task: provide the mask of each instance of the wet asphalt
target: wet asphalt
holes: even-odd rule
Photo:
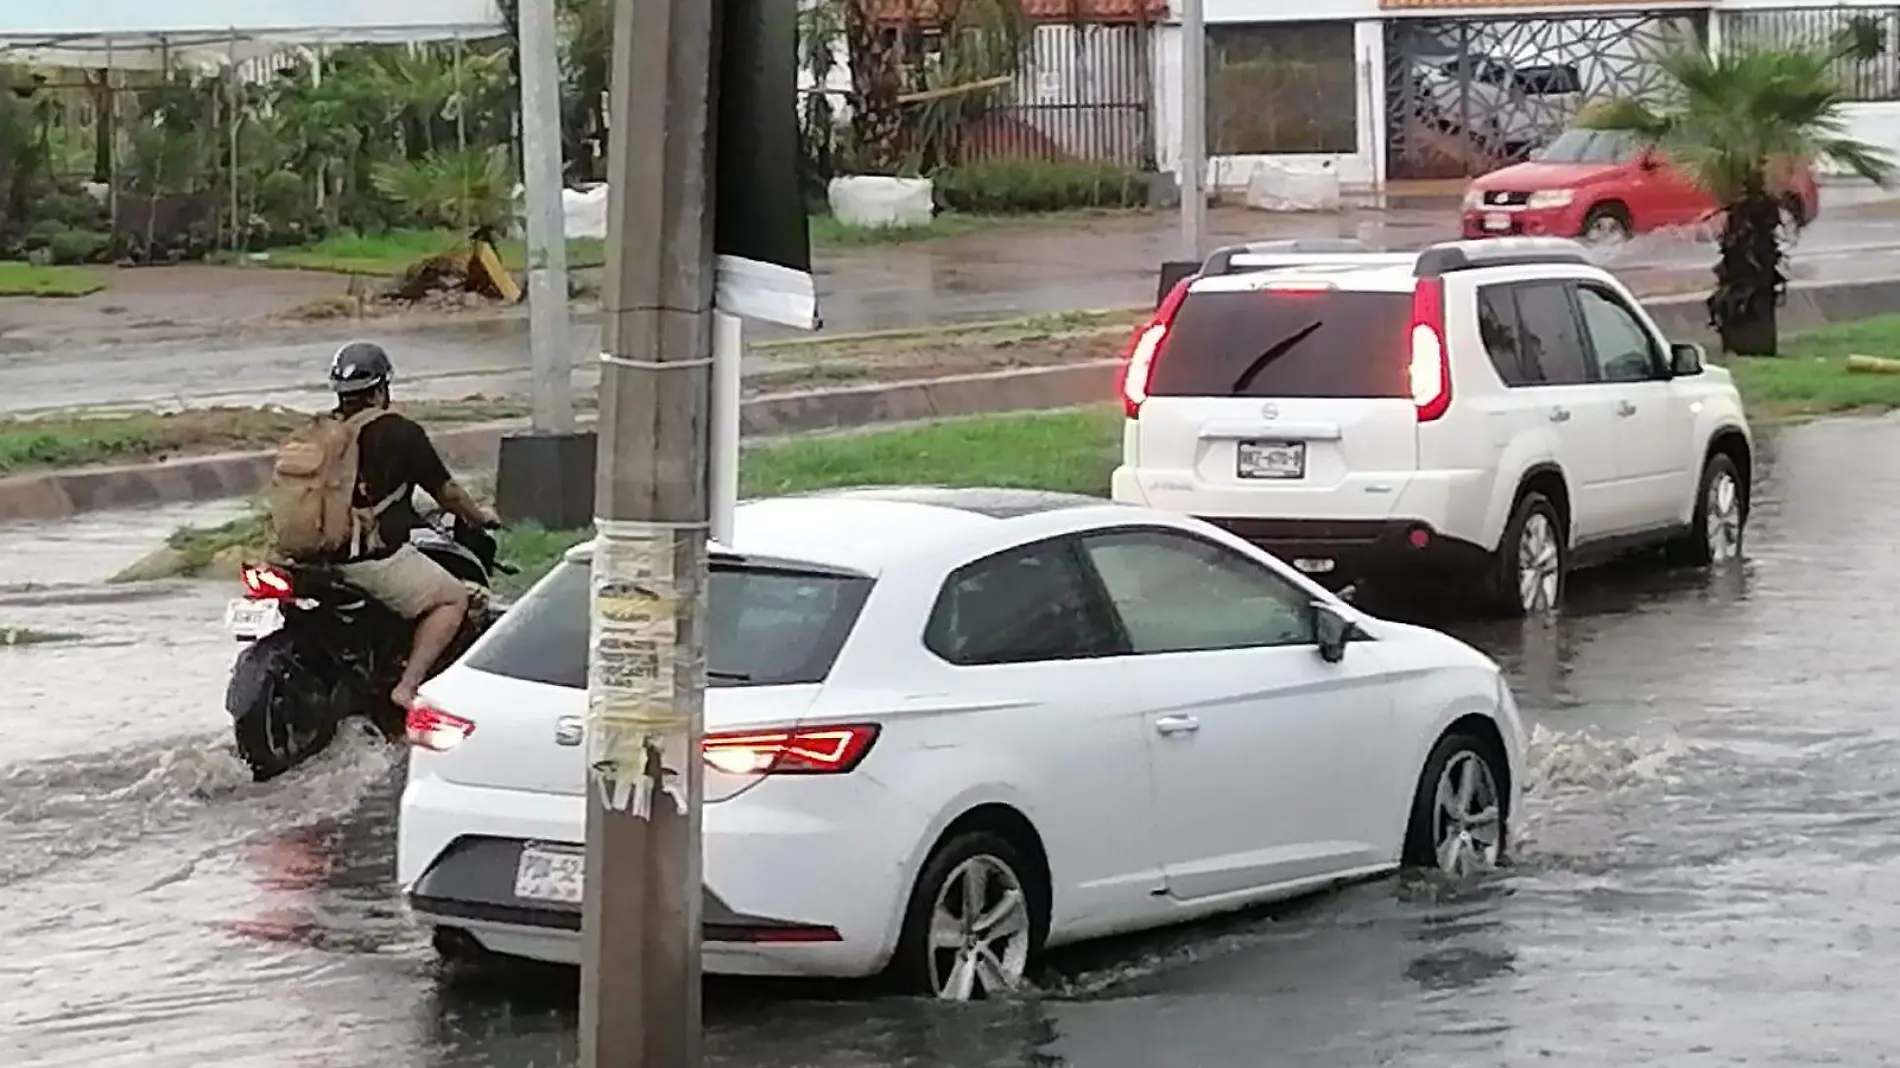
[[[1507,665],[1533,732],[1531,780],[1512,869],[1473,885],[1393,879],[1231,919],[1060,952],[1036,975],[1037,993],[1019,1002],[958,1006],[892,999],[853,985],[708,984],[709,1060],[733,1068],[1291,1066],[1882,1065],[1894,1057],[1890,980],[1900,946],[1900,715],[1892,686],[1900,532],[1900,420],[1834,421],[1783,430],[1769,438],[1745,566],[1715,575],[1636,562],[1577,580],[1563,617],[1551,623],[1505,626],[1439,619]],[[0,648],[0,992],[0,1063],[13,1068],[356,1068],[554,1068],[574,1063],[574,974],[526,967],[477,985],[444,977],[391,891],[396,754],[353,738],[289,780],[254,787],[223,750],[222,678],[235,650],[218,629],[226,588],[198,583],[107,590],[98,581],[194,510],[0,529],[0,626],[79,632],[77,643]]]
[[[324,404],[320,375],[336,345],[363,334],[391,346],[410,400],[526,395],[529,381],[525,324],[515,319],[409,328],[313,323],[295,335],[52,349],[0,357],[0,414],[70,407],[159,407],[270,404],[309,408]],[[1157,263],[1177,255],[1178,234],[1165,218],[1110,219],[1095,226],[1059,230],[1005,229],[906,245],[826,253],[815,268],[826,334],[923,327],[1136,305],[1154,299]],[[1865,202],[1872,190],[1829,186],[1821,215],[1792,251],[1794,278],[1838,281],[1900,276],[1900,215]],[[1441,205],[1327,215],[1268,216],[1225,208],[1210,216],[1209,242],[1291,237],[1349,237],[1379,248],[1412,249],[1456,236],[1456,207]],[[1692,292],[1705,288],[1714,247],[1681,235],[1657,234],[1638,239],[1604,258],[1639,293]],[[591,389],[597,379],[598,327],[578,320],[573,331],[577,389]],[[796,354],[758,352],[749,362],[751,371],[796,368]],[[796,335],[788,329],[750,324],[746,337],[760,341]]]

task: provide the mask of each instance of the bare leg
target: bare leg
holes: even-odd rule
[[[422,615],[416,622],[411,652],[401,678],[392,692],[391,699],[397,706],[406,709],[415,701],[417,691],[436,660],[452,642],[466,614],[468,603],[465,591],[461,596]]]

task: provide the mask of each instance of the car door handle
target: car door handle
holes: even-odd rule
[[[1618,404],[1617,413],[1620,417],[1630,417],[1637,413],[1637,407],[1625,399]]]
[[[1157,719],[1154,725],[1157,732],[1162,736],[1169,737],[1194,733],[1198,731],[1200,725],[1197,719],[1187,716],[1165,716]]]
[[[1551,409],[1549,415],[1550,421],[1559,423],[1568,421],[1571,417],[1571,413],[1568,409],[1561,406],[1556,406]]]

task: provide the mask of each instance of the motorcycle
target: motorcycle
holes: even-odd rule
[[[413,635],[413,624],[346,583],[330,567],[245,563],[239,571],[245,595],[226,606],[226,629],[246,646],[238,656],[227,688],[226,707],[233,720],[236,747],[258,783],[268,781],[306,762],[329,746],[344,718],[365,712],[386,739],[402,738],[406,712],[386,699],[402,672]],[[515,571],[497,560],[497,543],[489,531],[435,512],[411,533],[410,543],[471,588],[470,607],[458,634],[431,670],[435,674],[459,658],[506,609],[491,596],[492,576]]]

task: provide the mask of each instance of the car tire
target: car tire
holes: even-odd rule
[[[900,937],[886,977],[901,993],[952,1000],[1004,997],[1025,985],[1028,967],[1040,950],[1047,931],[1050,894],[1036,868],[1027,861],[1024,850],[1003,835],[983,830],[960,833],[939,844],[924,864],[908,901]]]
[[[1579,235],[1580,239],[1588,242],[1625,241],[1633,237],[1633,226],[1627,211],[1617,204],[1601,204],[1592,207],[1584,218]]]
[[[1741,557],[1748,514],[1748,491],[1733,460],[1720,452],[1709,455],[1702,471],[1689,531],[1669,546],[1671,561],[1688,566],[1707,566],[1725,564]]]
[[[1509,774],[1504,755],[1493,741],[1468,732],[1454,731],[1441,738],[1425,761],[1411,807],[1401,859],[1404,866],[1432,870],[1455,877],[1465,877],[1493,869],[1505,861],[1509,846]]]
[[[1494,556],[1489,599],[1496,610],[1508,618],[1524,618],[1555,610],[1560,605],[1567,578],[1568,553],[1566,529],[1558,511],[1546,495],[1533,490],[1521,494]],[[1527,569],[1535,570],[1535,578],[1527,577]]]

